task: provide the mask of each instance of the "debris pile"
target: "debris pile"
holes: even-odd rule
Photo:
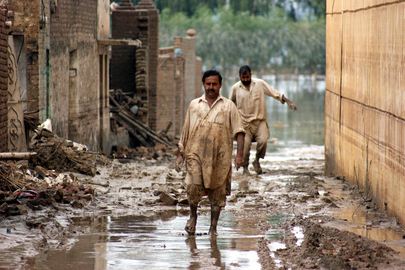
[[[122,159],[145,160],[153,160],[165,162],[171,162],[173,158],[177,153],[177,147],[168,147],[163,144],[158,144],[153,147],[147,147],[141,146],[134,148],[129,148],[126,146],[117,147],[112,150],[112,158],[117,159]]]
[[[35,210],[39,210],[46,206],[52,206],[57,209],[57,203],[69,204],[76,208],[81,208],[85,206],[87,202],[92,200],[94,192],[91,186],[84,186],[83,184],[74,173],[79,173],[92,176],[96,176],[96,164],[105,165],[111,161],[104,156],[97,153],[87,151],[85,146],[63,139],[54,134],[45,128],[39,128],[31,139],[29,147],[30,152],[18,155],[20,153],[11,153],[11,156],[4,152],[4,159],[23,160],[29,159],[29,163],[24,164],[0,161],[0,215],[14,215],[25,214],[30,209]]]
[[[172,206],[170,205],[175,205],[179,204],[188,205],[186,190],[183,180],[184,180],[184,174],[180,174],[173,172],[169,172],[166,177],[166,184],[158,184],[156,183],[152,185],[153,195],[155,196],[159,196],[159,201],[165,205]],[[205,204],[202,201],[200,204],[201,205]]]
[[[48,170],[40,166],[36,166],[34,170],[29,169],[22,165],[10,164],[0,161],[0,169],[2,173],[0,180],[0,214],[5,215],[18,215],[27,213],[29,209],[36,210],[40,210],[47,206],[52,206],[57,209],[57,203],[69,204],[76,208],[81,208],[85,206],[88,201],[91,201],[94,194],[94,189],[90,186],[84,186],[80,181],[73,173],[65,174]]]
[[[156,133],[136,117],[145,107],[139,107],[140,100],[131,98],[120,91],[115,91],[114,95],[110,93],[110,110],[112,113],[112,118],[114,122],[112,124],[112,130],[117,129],[113,125],[118,125],[127,129],[129,134],[133,137],[133,145],[137,146],[152,147],[162,143],[168,147],[175,147],[174,138],[170,138],[167,133],[172,124],[170,121],[165,129]]]
[[[1,161],[0,162],[0,190],[14,190],[22,188],[27,184],[25,177],[25,173],[23,172],[21,168],[23,166],[17,166],[14,164],[9,164],[5,162]]]
[[[68,140],[59,137],[46,129],[40,129],[35,136],[32,137],[30,147],[29,145],[30,150],[37,153],[37,157],[32,166],[39,165],[50,170],[54,170],[57,172],[64,172],[68,171],[73,172],[78,172],[87,175],[95,176],[96,172],[96,160],[102,156],[88,151],[87,151],[86,147]]]

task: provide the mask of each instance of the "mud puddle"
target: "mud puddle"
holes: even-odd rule
[[[165,212],[165,217],[125,216],[115,217],[107,216],[91,221],[92,226],[79,225],[90,221],[78,219],[71,227],[84,235],[79,236],[77,241],[70,250],[50,250],[39,256],[35,263],[38,269],[92,269],[96,270],[105,269],[207,269],[261,269],[258,259],[257,250],[257,240],[265,236],[251,231],[239,231],[234,225],[232,212],[223,211],[219,224],[219,236],[213,237],[204,234],[209,230],[210,216],[206,213],[200,213],[197,226],[197,236],[189,237],[184,235],[184,226],[188,218],[187,216],[178,216],[172,211],[173,216],[168,216]]]

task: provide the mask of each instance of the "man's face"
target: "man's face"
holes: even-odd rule
[[[243,74],[239,74],[239,77],[243,85],[248,86],[246,85],[250,85],[251,81],[251,73],[249,72],[247,72]]]
[[[219,92],[222,85],[219,81],[219,80],[218,76],[208,76],[210,77],[206,77],[203,85],[205,90],[206,97],[211,99],[215,99],[219,96]]]

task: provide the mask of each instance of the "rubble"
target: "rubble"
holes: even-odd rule
[[[73,173],[78,173],[94,177],[97,173],[97,165],[107,165],[111,163],[110,159],[101,154],[88,151],[87,147],[59,137],[51,131],[52,127],[48,124],[39,126],[30,140],[29,151],[33,151],[20,156],[28,156],[33,157],[28,161],[23,164],[13,162],[7,163],[0,159],[0,216],[22,215],[31,210],[35,211],[50,207],[59,209],[58,204],[66,204],[79,209],[83,208],[93,199],[94,191],[91,185],[98,184],[91,180],[82,181]],[[159,162],[166,162],[172,159],[177,152],[177,148],[172,144],[154,142],[152,146],[141,146],[134,148],[129,148],[125,146],[115,148],[112,152],[112,157],[124,163],[124,161],[133,162],[137,160],[147,160]],[[159,193],[161,201],[169,206],[179,203],[178,194],[173,188],[168,190],[163,190]],[[180,198],[183,204],[188,202],[184,198]],[[15,154],[9,156],[15,160]]]
[[[166,135],[172,124],[170,121],[165,129],[157,133],[143,123],[136,117],[140,112],[144,108],[138,107],[140,100],[130,98],[122,93],[122,91],[115,91],[114,95],[111,93],[109,97],[110,101],[110,110],[112,113],[112,119],[116,120],[112,125],[113,130],[118,128],[117,124],[125,128],[133,138],[133,143],[137,146],[152,147],[158,144],[162,144],[168,147],[175,147],[174,137],[173,139]]]
[[[13,215],[20,215],[28,213],[28,209],[35,210],[41,210],[45,207],[52,206],[57,209],[56,203],[70,204],[75,208],[81,208],[85,206],[87,202],[92,200],[94,193],[92,186],[84,186],[78,178],[71,173],[69,174],[58,173],[54,171],[50,171],[40,166],[36,166],[34,170],[13,164],[6,164],[0,161],[0,168],[10,168],[10,173],[8,176],[9,181],[15,184],[8,187],[8,190],[3,187],[0,191],[0,214],[8,216]],[[17,179],[11,178],[18,174]]]
[[[68,171],[80,173],[93,176],[96,174],[96,160],[100,155],[87,151],[85,148],[82,150],[72,142],[59,137],[46,129],[40,129],[32,139],[29,146],[30,150],[37,153],[37,158],[33,161],[35,166],[39,165],[50,170],[54,170],[58,172]]]
[[[124,159],[137,160],[155,160],[159,162],[170,162],[177,153],[178,150],[177,147],[168,147],[163,144],[158,144],[152,147],[139,146],[135,148],[130,148],[126,146],[117,147],[112,150],[111,156],[113,159],[126,160]]]
[[[23,157],[27,156],[34,157],[27,162],[22,164],[13,162],[6,163],[5,161],[0,160],[0,215],[6,216],[26,214],[30,209],[36,211],[51,206],[57,209],[57,203],[69,204],[74,208],[84,208],[87,202],[93,200],[94,192],[92,186],[84,186],[82,182],[73,172],[94,176],[97,174],[96,168],[97,164],[102,165],[106,165],[109,161],[109,159],[100,154],[87,151],[86,147],[72,142],[59,137],[46,128],[40,126],[36,131],[30,142],[29,149],[33,152],[19,156]],[[11,155],[5,155],[5,159],[15,160],[19,153]]]

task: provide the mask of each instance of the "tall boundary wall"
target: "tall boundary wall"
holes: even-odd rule
[[[348,181],[359,186],[384,210],[389,214],[397,217],[398,221],[405,226],[405,57],[405,0],[327,0],[326,43],[326,81],[325,114],[325,152],[326,174],[346,177]]]

